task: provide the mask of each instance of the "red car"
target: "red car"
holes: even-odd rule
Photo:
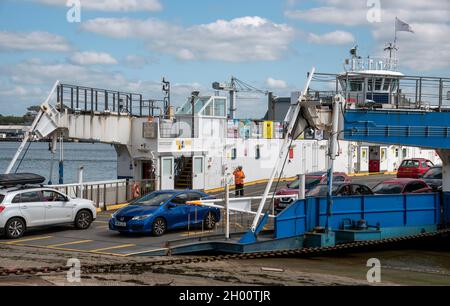
[[[387,180],[378,184],[372,189],[374,194],[398,194],[419,193],[428,193],[433,191],[432,188],[427,185],[426,182],[420,179],[402,178],[396,179]]]
[[[434,166],[434,165],[430,160],[422,158],[413,158],[415,159],[410,159],[404,160],[398,170],[397,177],[398,178],[419,178],[424,174],[432,167]]]
[[[305,194],[309,191],[317,186],[317,185],[327,183],[327,172],[323,171],[324,172],[315,172],[306,174],[305,189]],[[296,180],[287,185],[287,188],[282,189],[276,192],[276,195],[294,195],[298,194],[299,190],[300,180]],[[284,209],[288,206],[293,202],[292,198],[286,197],[288,198],[275,199],[274,203],[275,209],[278,212]],[[351,178],[344,173],[340,172],[335,172],[333,178],[334,183],[347,183],[351,182]]]

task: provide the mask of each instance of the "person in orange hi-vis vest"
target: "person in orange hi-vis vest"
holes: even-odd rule
[[[244,184],[245,174],[243,171],[241,166],[239,166],[233,173],[235,180],[235,193],[236,197],[243,197],[244,195]]]

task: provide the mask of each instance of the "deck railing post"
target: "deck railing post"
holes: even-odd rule
[[[226,228],[225,231],[225,237],[227,240],[230,239],[230,226],[229,221],[230,223],[229,216],[229,190],[230,192],[228,180],[226,180],[225,191],[225,224]]]
[[[74,96],[73,87],[70,88],[71,92],[71,107],[72,111],[74,107],[74,102],[73,104],[74,100]]]
[[[102,210],[105,211],[107,210],[107,191],[106,184],[104,184],[103,187],[103,205]]]
[[[109,110],[108,101],[108,93],[105,89],[104,95],[105,109],[106,110],[104,111]]]
[[[87,110],[87,89],[84,89],[84,100],[85,108],[84,106],[86,112]]]
[[[79,88],[77,85],[76,90],[76,108],[79,109]]]

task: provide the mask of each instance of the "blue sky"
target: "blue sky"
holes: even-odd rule
[[[213,81],[226,81],[233,75],[259,88],[273,91],[279,95],[288,95],[290,91],[302,88],[306,73],[315,65],[320,72],[338,73],[343,70],[343,60],[352,46],[358,44],[362,55],[381,54],[385,43],[393,38],[395,15],[411,24],[416,33],[399,33],[401,71],[407,74],[417,74],[449,76],[450,68],[450,5],[448,0],[433,0],[425,2],[416,0],[371,1],[381,8],[379,21],[369,22],[367,15],[371,8],[367,6],[368,1],[320,0],[314,1],[286,0],[229,0],[225,1],[211,0],[125,0],[113,3],[103,0],[81,0],[81,23],[69,23],[66,18],[66,0],[1,0],[0,8],[0,114],[22,114],[27,106],[40,104],[56,78],[66,83],[143,93],[147,97],[161,98],[159,81],[164,75],[173,83],[173,102],[179,106],[193,88],[208,92]],[[242,100],[238,114],[242,117],[261,116],[265,113],[266,103],[255,100]]]

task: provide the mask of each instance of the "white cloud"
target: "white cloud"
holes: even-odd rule
[[[73,54],[71,58],[70,57],[71,62],[80,65],[93,65],[97,64],[104,65],[113,65],[118,63],[116,59],[109,54],[108,53],[88,52],[75,52],[77,53]]]
[[[367,23],[366,14],[366,10],[363,11],[359,10],[357,12],[353,12],[351,16],[349,16],[349,11],[345,9],[341,9],[334,7],[320,7],[318,8],[313,8],[305,10],[291,10],[285,11],[285,16],[292,19],[297,19],[299,20],[317,23],[325,23],[345,25],[356,25],[364,23]]]
[[[243,17],[230,20],[220,20],[207,24],[203,24],[186,27],[174,25],[155,19],[140,20],[123,18],[98,18],[84,22],[81,26],[83,30],[115,38],[127,38],[131,37],[141,39],[145,42],[148,49],[158,52],[170,54],[181,60],[218,60],[231,62],[256,61],[268,61],[280,59],[283,55],[289,51],[289,46],[294,38],[294,29],[285,24],[277,24],[260,17]]]
[[[138,69],[136,68],[141,68],[144,66],[157,61],[157,59],[154,59],[147,56],[144,56],[132,54],[131,55],[127,55],[124,59],[123,62],[127,67]]]
[[[162,5],[159,0],[81,0],[81,9],[93,10],[97,11],[116,12],[124,12],[147,11],[159,11],[163,9]],[[32,1],[50,5],[66,6],[67,0],[34,0]]]
[[[266,86],[272,89],[284,89],[288,87],[287,82],[283,80],[278,80],[270,77],[266,79]]]
[[[0,113],[5,114],[23,114],[28,106],[39,104],[45,99],[55,81],[59,80],[63,83],[98,88],[117,90],[124,92],[142,93],[145,99],[162,99],[163,95],[160,80],[148,80],[127,78],[123,73],[107,69],[103,66],[83,66],[68,62],[60,61],[45,61],[38,59],[31,59],[12,65],[0,66],[0,105],[9,105],[9,108],[3,108]],[[185,102],[187,97],[194,88],[202,91],[202,93],[206,93],[209,89],[198,83],[185,84],[173,82],[171,87],[172,101],[173,105],[178,106]]]
[[[294,19],[317,23],[336,24],[349,26],[374,24],[369,22],[367,17],[371,8],[367,4],[366,0],[355,1],[341,0],[323,0],[319,2],[326,5],[308,9],[300,10],[290,9],[285,11],[285,16]],[[447,0],[430,0],[426,1],[416,0],[390,0],[388,1],[381,1],[381,22],[391,22],[392,25],[396,15],[411,22],[449,22],[450,4]]]
[[[71,51],[71,47],[64,37],[46,32],[34,31],[36,32],[20,32],[0,31],[0,50],[9,50],[32,51],[40,51],[63,52]]]
[[[394,22],[395,16],[408,23],[413,27],[415,34],[398,32],[398,42],[399,50],[398,54],[400,68],[405,67],[420,71],[444,70],[450,67],[450,1],[446,0],[399,0],[381,1],[381,22],[369,22],[367,16],[370,9],[366,0],[355,1],[341,0],[321,0],[316,2],[323,5],[315,8],[297,10],[290,8],[284,12],[287,17],[313,23],[334,24],[349,26],[367,27],[371,30],[374,40],[372,52],[380,55],[384,45],[394,39]],[[309,34],[310,41],[320,41],[319,37]]]
[[[322,44],[336,45],[349,44],[354,42],[355,41],[355,37],[350,33],[345,31],[335,31],[333,32],[327,33],[320,35],[312,33],[308,33],[308,39],[311,43]]]

